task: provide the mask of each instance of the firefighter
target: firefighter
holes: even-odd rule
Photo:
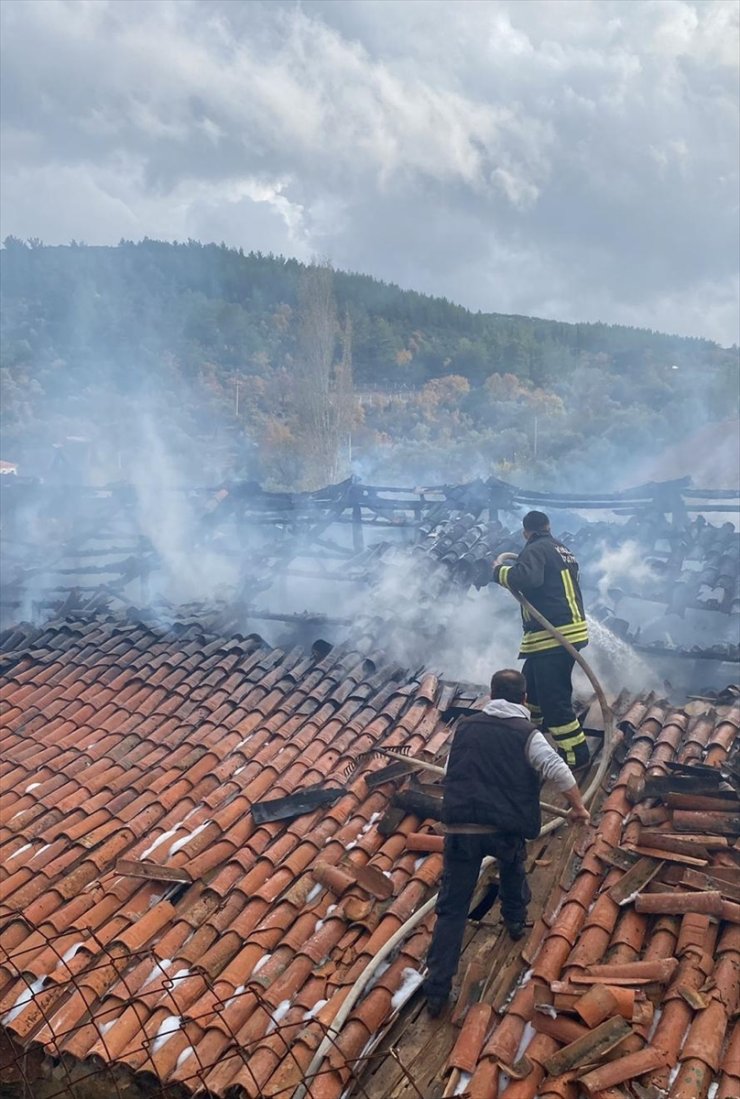
[[[541,829],[540,786],[547,779],[562,793],[571,806],[569,820],[588,823],[590,818],[572,772],[532,723],[526,705],[526,682],[519,670],[505,669],[495,673],[491,682],[491,700],[483,710],[460,720],[453,739],[444,780],[443,818],[446,824],[443,877],[437,901],[435,930],[427,959],[428,972],[424,985],[428,1012],[435,1018],[445,1008],[458,963],[469,908],[484,856],[493,856],[498,861],[502,918],[512,940],[524,936],[530,891],[525,872],[525,842],[538,836]],[[466,832],[471,824],[491,831]]]
[[[515,564],[506,564],[499,556],[494,563],[494,580],[501,585],[521,594],[579,650],[588,644],[588,630],[578,578],[579,566],[571,551],[551,535],[549,517],[541,511],[531,511],[523,518],[523,530],[526,543]],[[559,753],[569,766],[579,770],[589,763],[589,754],[583,730],[573,710],[571,677],[575,659],[522,607],[523,635],[519,656],[524,662],[522,670],[526,680],[528,703],[533,722],[550,734]]]

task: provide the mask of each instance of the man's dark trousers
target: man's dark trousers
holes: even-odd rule
[[[493,834],[489,835],[449,835],[445,837],[443,878],[436,906],[436,923],[432,942],[427,958],[428,975],[423,988],[428,999],[447,1000],[457,968],[470,904],[480,872],[482,859],[487,856],[496,857],[499,865],[501,911],[506,925],[524,924],[531,894],[525,871],[525,842],[522,836]]]
[[[531,711],[533,723],[542,725],[543,729],[549,732],[559,752],[569,766],[579,767],[588,763],[588,750],[582,728],[573,708],[571,678],[575,659],[563,648],[559,647],[526,657],[522,670],[527,683],[527,704]]]

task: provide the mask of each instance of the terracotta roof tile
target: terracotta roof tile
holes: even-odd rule
[[[43,985],[20,1008],[17,970],[0,966],[5,1025],[28,1048],[56,1042],[66,1055],[99,1067],[116,1060],[143,1078],[182,1082],[187,1095],[207,1084],[214,1095],[274,1096],[298,1082],[355,976],[438,884],[442,859],[432,854],[419,863],[405,845],[420,823],[410,816],[387,838],[375,827],[393,787],[368,791],[361,774],[352,775],[336,804],[291,821],[255,826],[250,805],[339,775],[356,754],[379,742],[435,753],[450,734],[436,705],[441,687],[434,675],[416,681],[395,667],[371,667],[362,656],[335,648],[320,661],[266,647],[257,639],[222,639],[189,624],[167,630],[106,615],[42,631],[26,651],[19,647],[0,695],[8,705],[0,719],[0,734],[27,721],[21,736],[4,736],[14,808],[3,843],[5,906],[0,912],[0,943],[15,966],[27,951],[29,974]],[[589,986],[568,984],[589,966],[621,966],[679,957],[679,969],[668,985],[649,985],[662,1000],[651,1042],[681,1057],[677,1087],[708,1057],[710,1071],[732,1081],[730,1032],[740,955],[731,908],[723,909],[712,985],[705,986],[712,931],[694,917],[639,913],[632,902],[620,907],[605,893],[623,874],[598,857],[605,839],[616,848],[639,842],[641,822],[627,799],[628,779],[670,774],[667,764],[682,756],[698,762],[706,745],[720,767],[737,738],[733,720],[695,717],[653,700],[636,703],[626,715],[637,729],[618,780],[577,866],[533,962],[533,975],[498,1022],[486,1003],[470,1014],[461,1038],[472,1095],[575,1099],[572,1079],[545,1080],[544,1060],[563,1044],[554,1034],[525,1030],[533,1011],[534,989],[558,982],[582,996]],[[338,1098],[351,1076],[349,1064],[391,1017],[393,997],[410,970],[417,973],[429,939],[428,920],[355,1007],[310,1095]],[[635,1058],[649,1036],[650,1002],[641,998],[634,1007]],[[533,1071],[504,1086],[497,1059],[510,1066],[521,1044]],[[138,861],[147,881],[116,873],[118,859]],[[646,899],[677,888],[660,881]],[[616,994],[626,1000],[641,990],[621,985]],[[313,1021],[304,1018],[321,1000],[329,1001]],[[185,869],[193,884],[166,878]],[[476,1017],[483,1031],[467,1050]],[[711,1043],[702,1054],[703,1027],[711,1028]],[[641,1070],[663,1080],[663,1066]]]
[[[65,946],[78,946],[67,967],[77,988],[60,1013],[49,996],[50,1025],[37,1026],[33,1007],[21,1011],[19,1033],[53,1038],[55,1028],[82,1020],[90,994],[104,995],[99,1011],[111,1013],[120,968],[128,966],[135,981],[142,980],[148,961],[125,961],[128,951],[167,949],[178,939],[185,964],[185,939],[193,930],[201,945],[189,953],[215,974],[243,953],[250,973],[269,944],[284,961],[266,965],[263,978],[280,996],[281,982],[316,982],[311,970],[343,935],[344,921],[334,917],[312,936],[330,897],[302,917],[299,912],[312,890],[306,889],[297,909],[280,903],[279,896],[324,851],[311,835],[301,842],[307,821],[255,831],[248,813],[250,799],[323,778],[354,744],[343,721],[349,714],[368,747],[413,705],[409,721],[401,723],[395,743],[404,743],[426,716],[429,736],[440,726],[433,714],[433,682],[424,683],[425,698],[412,704],[417,687],[374,676],[375,682],[359,682],[363,671],[349,680],[335,657],[309,668],[296,651],[287,659],[279,651],[231,649],[219,641],[183,660],[181,652],[160,650],[155,658],[130,660],[130,666],[153,669],[148,678],[101,662],[100,653],[137,654],[136,644],[151,645],[152,636],[145,628],[118,639],[115,627],[89,627],[98,644],[70,644],[63,631],[53,631],[49,644],[67,653],[43,679],[34,676],[35,660],[22,658],[26,684],[4,683],[7,701],[33,696],[40,708],[31,752],[27,741],[13,741],[20,762],[10,777],[15,788],[41,780],[12,820],[15,828],[29,829],[39,820],[34,852],[44,851],[52,875],[20,873],[5,879],[11,897],[28,897],[28,912]],[[202,920],[216,919],[219,891],[182,911],[162,900],[134,917],[136,890],[105,892],[105,876],[119,856],[148,851],[151,865],[183,865],[197,875],[215,871],[236,929],[221,937]],[[165,1051],[179,1049],[184,1040],[177,1035],[152,1057],[135,1051],[142,1024],[152,1047],[166,1009],[160,1007],[145,1025],[134,1005],[122,1010],[102,1039],[89,1023],[67,1037],[69,1051],[78,1057],[121,1058],[141,1070],[175,1071],[178,1059]],[[326,820],[325,839],[339,826],[345,843],[354,837],[358,858],[382,846],[387,867],[404,854],[403,841],[395,850],[367,824],[385,803],[378,791],[362,806],[361,783]],[[249,736],[277,706],[283,707],[279,721],[269,724],[290,747],[277,767],[266,733]],[[418,883],[399,902],[404,910],[415,907],[433,884],[440,867],[426,866]],[[110,962],[91,969],[87,951],[71,941],[92,927],[97,947]],[[24,923],[11,919],[4,941],[22,951]],[[199,978],[181,979],[165,993],[171,997],[187,984],[198,999],[206,990]],[[202,705],[184,700],[175,688],[194,698],[187,678],[197,675]],[[188,1040],[200,1038],[215,1056],[214,1034],[198,1026]],[[236,762],[223,764],[224,734],[237,724],[230,747]],[[66,746],[66,766],[58,781],[53,772],[64,762],[44,736]],[[379,927],[376,941],[397,927],[400,919],[388,917]],[[273,1049],[260,1071],[265,1080],[278,1063]],[[143,988],[149,1000],[167,980],[158,977]],[[75,892],[99,880],[100,899]],[[35,964],[43,969],[54,948],[38,951]],[[255,872],[261,876],[264,901],[254,896]],[[22,705],[5,711],[6,720],[22,717]],[[224,1086],[232,1084],[237,1065],[224,1073]],[[242,1004],[234,1018],[244,1028],[246,1018]],[[367,728],[381,709],[386,712],[378,726]],[[256,936],[239,951],[240,934]],[[247,841],[254,834],[255,851],[237,846]],[[254,1036],[268,1040],[254,1017]],[[46,773],[39,770],[42,753],[51,765]],[[171,743],[174,733],[193,742]],[[248,699],[252,710],[233,707]],[[269,904],[278,904],[271,920]]]

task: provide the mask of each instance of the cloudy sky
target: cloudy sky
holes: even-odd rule
[[[4,0],[1,6],[3,148],[0,163],[1,235],[37,236],[48,242],[116,243],[121,237],[211,240],[306,258],[327,256],[339,267],[362,271],[483,310],[631,324],[714,338],[726,345],[738,340],[738,11],[736,0],[302,0],[122,0]]]

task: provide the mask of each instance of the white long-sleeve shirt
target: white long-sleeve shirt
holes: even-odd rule
[[[561,793],[569,790],[576,785],[576,779],[568,766],[549,744],[541,732],[536,731],[532,735],[527,746],[527,760],[544,781],[550,780]],[[504,719],[519,718],[531,720],[529,710],[523,705],[496,699],[488,703],[483,710],[486,714]]]

